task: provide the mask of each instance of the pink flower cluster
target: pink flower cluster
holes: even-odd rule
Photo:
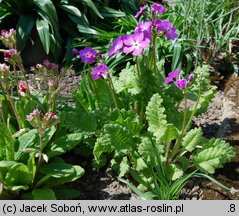
[[[99,58],[101,61],[102,55],[100,52],[98,52],[90,47],[85,47],[85,48],[79,51],[76,49],[75,48],[72,50],[75,55],[79,55],[83,63],[86,63],[90,65],[98,61]],[[109,75],[108,72],[108,68],[104,63],[100,62],[96,67],[94,67],[91,73],[93,79],[96,80],[100,78],[105,78]]]
[[[53,113],[55,112],[49,112],[41,116],[41,113],[38,109],[34,109],[33,112],[26,116],[26,120],[29,121],[32,126],[36,128],[40,127],[43,128],[48,128],[54,125],[55,125],[60,122],[60,118]]]
[[[192,74],[191,73],[188,77],[188,80],[184,79],[186,78],[179,79],[181,78],[178,78],[181,72],[178,70],[174,71],[173,71],[169,73],[164,82],[164,84],[166,84],[175,83],[179,89],[185,89],[186,87],[189,83],[190,82],[194,79],[194,75]]]
[[[8,31],[4,29],[2,31],[1,29],[0,39],[7,48],[14,48],[16,44],[16,31],[13,29],[11,29]]]
[[[133,33],[122,36],[117,37],[112,43],[109,49],[108,55],[109,57],[114,56],[121,53],[130,54],[134,56],[138,56],[142,54],[146,48],[150,47],[150,42],[152,38],[153,33],[156,32],[159,34],[165,34],[166,37],[171,40],[175,40],[178,36],[176,29],[170,21],[166,20],[160,20],[155,16],[163,14],[167,9],[158,3],[154,3],[151,8],[151,15],[152,19],[144,22],[139,22],[136,27]],[[101,54],[90,47],[86,47],[80,51],[75,48],[71,51],[76,55],[79,55],[83,63],[92,64],[98,61],[102,56]],[[100,63],[93,69],[91,74],[93,79],[96,80],[100,78],[105,78],[108,74],[108,67],[101,60]],[[140,9],[135,16],[137,18],[141,16],[145,11],[147,9],[147,5],[143,5]]]

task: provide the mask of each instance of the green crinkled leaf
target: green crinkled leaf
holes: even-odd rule
[[[209,104],[212,100],[213,99],[216,92],[216,87],[214,86],[210,86],[210,76],[209,69],[208,65],[203,65],[202,67],[198,67],[194,72],[195,78],[193,81],[190,91],[190,94],[188,95],[190,100],[195,101],[197,100],[197,97],[199,93],[201,94],[197,108],[196,115],[199,115],[207,111]]]
[[[14,158],[14,145],[15,141],[12,137],[11,133],[7,127],[2,123],[0,123],[0,160],[13,160]]]
[[[235,158],[235,153],[233,149],[229,144],[222,140],[216,139],[211,139],[213,140],[209,140],[208,144],[205,144],[205,148],[198,153],[198,154],[194,156],[194,164],[202,170],[206,172],[211,174],[215,172],[215,169],[222,167],[223,165],[224,164],[231,161],[234,156]]]
[[[164,135],[161,137],[161,141],[164,141],[165,143],[169,143],[173,140],[178,138],[179,134],[179,133],[176,127],[172,124],[168,124],[164,127],[166,127]]]
[[[70,111],[72,112],[68,112],[67,116],[66,127],[70,130],[76,132],[81,132],[89,134],[95,133],[97,125],[95,114],[92,112],[86,113],[88,112],[84,112]]]
[[[129,62],[124,70],[123,68],[123,70],[120,73],[118,78],[114,77],[113,83],[117,93],[119,93],[123,91],[128,91],[126,92],[133,94],[131,95],[136,95],[140,93],[141,91],[140,83],[137,75],[135,71],[135,66],[130,66]]]
[[[111,108],[115,107],[114,101],[108,81],[103,79],[99,79],[95,81],[91,79],[91,81],[93,85],[93,92],[94,98],[98,101],[96,102],[95,100],[96,106],[98,106],[101,108],[107,107],[113,109]]]
[[[198,144],[199,146],[203,133],[201,128],[195,128],[191,130],[184,136],[182,143],[182,147],[183,145],[184,147],[187,151],[191,152],[195,149]]]
[[[204,144],[203,147],[204,148],[206,149],[212,147],[219,150],[221,154],[221,156],[220,160],[222,164],[224,164],[230,162],[236,155],[236,154],[232,146],[227,142],[225,140],[212,138],[212,139],[209,140],[208,143]]]
[[[75,133],[71,134],[68,134],[64,136],[62,136],[54,140],[54,141],[51,145],[49,151],[46,153],[49,158],[55,156],[60,155],[69,151],[75,147],[81,142],[83,138],[83,134],[81,133]]]
[[[34,200],[56,200],[56,198],[55,194],[53,190],[49,188],[39,188],[41,189],[36,189],[32,191],[33,199]]]
[[[103,136],[99,136],[96,141],[93,152],[94,156],[96,160],[100,160],[101,157],[103,153],[109,153],[113,151],[113,147],[110,145],[111,141],[111,139],[109,135],[101,135]]]
[[[128,173],[130,168],[128,158],[127,157],[123,157],[123,158],[120,164],[120,171],[119,176],[120,178],[124,176]]]
[[[143,126],[140,122],[136,113],[130,110],[126,111],[127,110],[121,110],[120,113],[120,115],[116,121],[117,123],[122,125],[128,129],[131,133],[135,135],[139,135],[140,131],[142,130]]]
[[[165,109],[162,104],[163,101],[160,95],[157,93],[152,96],[146,108],[146,119],[148,120],[149,128],[148,126],[148,131],[152,132],[156,137],[158,139],[159,139],[164,135],[165,129],[165,125],[167,124],[165,112]]]
[[[21,163],[18,163],[14,165],[10,167],[10,168],[6,174],[5,179],[5,183],[6,187],[12,190],[16,190],[23,189],[25,190],[28,189],[29,184],[31,183],[33,179],[27,166]]]
[[[183,170],[176,165],[174,164],[169,164],[171,165],[167,165],[169,166],[165,169],[166,173],[168,179],[174,181],[180,178],[183,174]]]
[[[156,153],[152,145],[150,138],[146,137],[145,137],[141,139],[143,140],[142,141],[139,146],[139,150],[138,150],[143,159],[148,162],[156,161]],[[164,151],[164,146],[162,145],[157,145],[157,147],[159,155],[162,155]]]
[[[98,137],[93,152],[96,160],[100,160],[100,157],[101,159],[103,153],[109,153],[115,150],[119,151],[123,151],[131,148],[132,145],[135,145],[137,141],[134,134],[125,127],[122,125],[115,123],[108,123],[110,124],[106,124]]]

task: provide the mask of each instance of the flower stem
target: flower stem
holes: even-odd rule
[[[109,80],[108,78],[110,90],[113,97],[114,102],[119,115],[121,114],[119,106],[118,97],[117,99],[115,88],[114,88],[112,80],[110,74],[109,76]]]
[[[184,96],[184,111],[183,122],[181,131],[180,135],[175,144],[174,148],[172,150],[171,156],[168,161],[170,163],[172,162],[175,156],[176,156],[181,145],[182,138],[183,138],[186,131],[186,127],[187,111],[187,96],[186,91],[185,89]]]
[[[13,101],[11,97],[11,95],[10,95],[6,92],[5,91],[5,90],[2,85],[1,80],[0,82],[0,86],[2,90],[2,92],[7,103],[7,101],[9,101],[13,112],[16,118],[18,125],[19,129],[22,129],[21,121],[20,121],[18,113],[16,109],[15,108],[14,102]]]
[[[43,146],[44,128],[43,130],[40,126],[38,129],[40,144],[40,148],[38,160],[35,174],[32,186],[33,189],[36,185],[37,181],[40,170],[41,162],[42,162]]]
[[[156,48],[156,36],[157,35],[153,34],[153,67],[154,71],[155,81],[157,80],[157,68],[156,61],[157,63]]]

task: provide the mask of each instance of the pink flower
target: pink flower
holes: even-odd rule
[[[176,29],[172,24],[170,21],[166,20],[160,20],[156,19],[154,23],[154,24],[158,30],[159,33],[163,31],[168,39],[174,40],[174,39],[178,38],[178,33],[177,35]]]
[[[96,80],[103,77],[105,77],[109,74],[107,72],[108,68],[107,66],[103,64],[99,64],[97,67],[93,68],[92,72],[91,74],[93,79]]]
[[[30,114],[34,116],[39,116],[40,115],[40,111],[38,109],[34,109],[32,113]]]
[[[188,78],[189,81],[192,81],[194,78],[194,74],[190,74]]]
[[[163,14],[166,10],[166,8],[159,4],[155,3],[152,5],[152,9],[151,10],[153,14],[158,13],[159,14]]]
[[[55,82],[54,80],[49,80],[48,84],[50,87],[54,86]]]
[[[58,65],[54,63],[51,64],[51,69],[53,70],[57,70],[58,69]]]
[[[4,53],[4,57],[5,61],[7,61],[12,58],[17,57],[20,55],[18,51],[15,49],[8,49],[10,50],[6,50]]]
[[[180,71],[176,70],[178,71],[173,71],[169,73],[164,82],[164,84],[168,84],[173,82],[177,80],[175,79],[180,75]]]
[[[96,62],[96,58],[97,52],[90,47],[85,47],[85,48],[79,51],[79,55],[82,61],[82,62],[91,64],[95,62]]]
[[[30,122],[34,120],[34,116],[31,114],[27,115],[26,116],[26,120]]]
[[[50,65],[50,63],[48,59],[46,59],[43,61],[43,65],[47,67],[51,66]]]
[[[180,89],[184,89],[187,85],[187,80],[185,79],[178,79],[180,80],[176,80],[175,82],[178,88]]]
[[[136,28],[134,32],[134,33],[139,32],[143,32],[146,39],[147,37],[150,41],[152,38],[151,33],[152,21],[148,21],[146,22],[140,22],[138,23]]]
[[[18,83],[18,91],[21,93],[26,93],[28,91],[27,84],[25,80],[20,80]]]
[[[132,35],[129,35],[125,37],[123,41],[125,45],[124,49],[123,47],[123,52],[127,54],[132,53],[132,55],[137,56],[141,54],[145,48],[147,48],[150,44],[150,40],[147,38],[145,38],[143,33],[141,32],[137,32]]]
[[[123,43],[122,38],[124,37],[120,36],[119,37],[118,36],[114,42],[113,42],[108,53],[108,56],[112,56],[116,54],[121,51],[123,47]]]
[[[142,15],[144,11],[147,7],[147,5],[142,6],[144,7],[140,7],[140,10],[136,13],[135,18],[137,18]]]
[[[5,63],[1,64],[0,65],[0,72],[9,72],[10,67],[5,64]]]
[[[73,48],[72,51],[74,55],[78,55],[79,53],[79,51],[75,48]]]

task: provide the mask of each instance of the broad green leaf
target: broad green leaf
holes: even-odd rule
[[[47,21],[43,19],[37,19],[36,25],[39,36],[43,46],[46,53],[49,54],[50,48],[50,38],[49,25]]]
[[[36,200],[56,200],[55,194],[53,190],[49,188],[39,188],[41,189],[36,189],[32,191],[33,199]]]
[[[16,165],[11,166],[6,175],[5,180],[5,185],[10,189],[14,190],[25,189],[25,190],[28,189],[29,184],[31,183],[33,179],[27,166],[21,163],[14,164]]]
[[[163,100],[159,94],[157,93],[152,96],[146,108],[146,119],[148,120],[149,128],[148,126],[148,131],[152,132],[156,137],[158,139],[160,139],[164,134],[165,130],[165,126],[167,122],[166,120],[165,109],[162,104]]]
[[[65,183],[74,181],[81,177],[84,173],[84,169],[81,167],[76,165],[72,165],[64,162],[65,161],[60,158],[55,158],[48,163],[50,164],[44,164],[42,167],[41,172],[48,176],[50,175],[51,177],[47,179],[47,184],[51,186],[64,184]]]
[[[89,27],[90,26],[81,25],[83,24],[79,24],[78,23],[77,28],[79,31],[79,32],[87,34],[98,35],[102,34],[98,31],[94,29]]]
[[[82,0],[83,4],[84,3],[94,11],[95,13],[96,14],[101,18],[103,19],[103,17],[98,10],[92,0]]]
[[[19,18],[16,29],[17,33],[17,48],[20,52],[21,51],[24,49],[27,42],[31,33],[32,29],[36,22],[35,18],[34,18],[30,16],[21,15]]]
[[[53,158],[55,159],[51,160],[49,164],[44,164],[41,168],[41,172],[45,174],[46,175],[51,174],[52,177],[57,178],[66,177],[70,176],[76,172],[72,166],[72,165],[65,163],[64,160],[63,160],[59,158]]]
[[[13,160],[14,158],[14,146],[15,140],[13,139],[11,134],[9,130],[5,125],[4,123],[0,123],[0,156],[0,160]]]
[[[103,7],[102,10],[102,15],[105,17],[112,17],[116,18],[121,17],[125,17],[126,15],[126,13],[118,10],[116,10],[112,8],[107,7]]]
[[[173,50],[173,54],[172,65],[171,67],[172,71],[179,70],[181,69],[182,56],[181,57],[182,48],[181,44],[175,44]]]
[[[66,5],[64,4],[60,6],[62,9],[71,14],[79,18],[82,18],[82,15],[79,9],[71,5]]]
[[[54,31],[58,31],[59,27],[58,19],[55,7],[52,1],[50,0],[34,0],[34,3],[38,6],[39,10],[41,10],[43,12],[44,16],[48,18],[49,22],[54,27]]]
[[[81,192],[79,190],[66,187],[66,186],[61,185],[57,187],[54,187],[53,189],[57,199],[60,200],[66,200],[79,199],[79,198],[81,194]]]
[[[187,151],[191,152],[195,149],[198,144],[199,146],[203,133],[201,128],[193,128],[195,129],[191,129],[185,136],[184,138],[183,136],[182,146],[184,146],[184,147]]]
[[[24,97],[20,100],[15,102],[15,106],[17,111],[19,115],[19,117],[21,124],[24,128],[29,128],[30,126],[30,125],[28,121],[26,121],[26,115],[27,115],[33,111],[37,106],[37,104],[34,100]]]
[[[83,138],[83,134],[81,133],[74,133],[72,134],[68,134],[64,136],[62,136],[54,140],[54,141],[51,145],[49,151],[46,153],[49,158],[51,157],[65,153],[69,151],[78,145]]]
[[[23,152],[24,149],[31,148],[39,149],[40,147],[40,142],[38,133],[37,129],[33,129],[19,137],[18,142],[19,142],[19,146],[17,151],[15,154],[15,159],[18,160],[20,159],[23,154],[27,154]],[[43,146],[45,147],[51,139],[54,134],[56,130],[55,127],[52,127],[46,130],[43,140]]]

